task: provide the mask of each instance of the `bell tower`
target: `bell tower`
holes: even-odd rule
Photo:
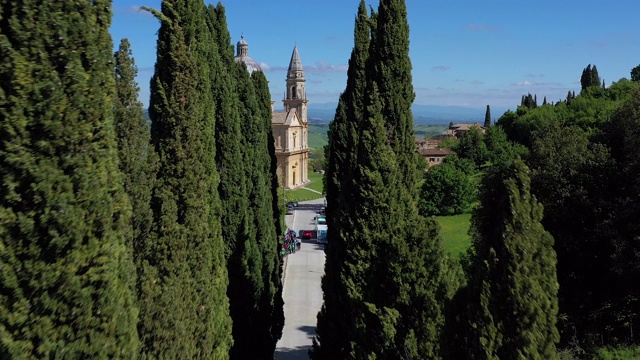
[[[297,48],[295,45],[293,51],[288,69],[286,81],[286,92],[285,99],[283,99],[284,109],[287,113],[290,109],[295,109],[300,120],[305,123],[307,122],[307,101],[305,89],[305,85],[304,72]]]

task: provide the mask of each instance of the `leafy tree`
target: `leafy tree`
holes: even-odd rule
[[[632,69],[630,74],[631,78],[631,81],[640,81],[640,64]]]
[[[475,336],[472,340],[472,357],[479,359],[558,359],[555,344],[560,340],[556,327],[558,304],[557,296],[558,284],[556,277],[556,256],[553,246],[553,237],[542,227],[543,208],[530,193],[529,168],[518,158],[508,167],[498,168],[484,178],[480,199],[481,204],[474,213],[472,220],[473,251],[470,287],[471,296],[470,317]]]
[[[455,150],[460,157],[468,159],[474,162],[478,167],[487,161],[488,154],[486,145],[483,140],[484,136],[479,127],[474,126],[462,135],[455,149]]]
[[[486,110],[484,124],[484,128],[486,129],[490,127],[491,125],[491,116],[490,107],[491,106],[487,105]]]
[[[448,160],[452,157],[447,157],[444,162],[437,166],[431,167],[425,175],[425,180],[422,185],[421,189],[419,207],[421,213],[426,216],[437,215],[448,215],[461,214],[471,203],[474,199],[474,186],[469,177],[463,170],[457,168],[455,162]]]
[[[113,124],[113,100],[115,92],[111,38],[109,34],[111,15],[110,1],[74,2],[6,1],[0,2],[0,123],[0,168],[2,183],[0,196],[0,359],[78,358],[136,358],[139,347],[134,289],[135,273],[131,252],[126,243],[131,239],[130,208],[118,168],[117,144]]]
[[[150,128],[144,116],[144,110],[142,104],[138,99],[139,87],[135,80],[137,69],[132,54],[129,41],[125,38],[121,40],[119,48],[115,55],[116,92],[114,112],[114,121],[118,144],[119,166],[123,174],[124,188],[128,195],[132,206],[133,246],[133,252],[136,259],[140,259],[139,254],[147,248],[143,245],[150,240],[153,217],[150,205],[157,164],[157,157],[150,143]]]
[[[640,311],[640,292],[634,284],[634,280],[640,273],[640,255],[638,244],[640,237],[640,227],[637,220],[640,215],[640,207],[639,203],[640,185],[638,178],[640,171],[640,162],[637,157],[637,153],[640,149],[640,134],[638,130],[640,123],[640,90],[634,90],[630,98],[621,105],[612,116],[610,123],[606,124],[603,131],[606,143],[609,147],[615,166],[608,180],[608,192],[603,192],[602,196],[611,201],[611,213],[606,224],[610,221],[610,240],[608,245],[610,264],[606,278],[602,278],[609,284],[601,296],[604,300],[596,310],[593,317],[601,325],[605,325],[608,331],[607,342],[622,341],[629,343],[634,342],[633,326],[638,324],[637,315]]]
[[[527,148],[519,144],[515,144],[509,141],[506,134],[501,126],[495,126],[490,128],[489,128],[484,136],[484,141],[487,151],[487,160],[493,164],[506,163],[511,161],[517,157],[518,155],[523,156],[527,154]]]
[[[214,42],[206,28],[205,5],[199,0],[178,1],[163,0],[161,12],[151,10],[161,22],[158,36],[155,72],[151,82],[151,96],[149,114],[152,121],[152,140],[159,157],[159,171],[153,199],[154,227],[158,239],[149,244],[143,272],[142,319],[140,326],[144,343],[144,352],[146,357],[216,359],[227,358],[232,342],[229,303],[226,293],[228,280],[220,225],[221,207],[218,191],[219,175],[215,166],[216,146],[214,133],[216,108],[211,89],[210,58]]]

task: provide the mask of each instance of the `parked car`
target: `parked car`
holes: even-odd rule
[[[313,237],[313,233],[312,230],[302,230],[301,238],[304,239],[311,239]]]
[[[291,206],[292,207],[298,207],[298,205],[299,205],[297,201],[292,201],[294,202],[287,202],[287,207]]]
[[[325,215],[326,209],[324,206],[323,207],[322,206],[318,212],[320,213],[318,214]]]
[[[294,210],[293,207],[294,206],[287,206],[287,210],[286,214],[288,215],[292,215]]]

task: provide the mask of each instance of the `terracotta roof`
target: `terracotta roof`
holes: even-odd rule
[[[418,153],[423,156],[444,156],[449,155],[456,154],[455,152],[450,149],[446,148],[442,148],[428,149],[424,148],[418,150]]]

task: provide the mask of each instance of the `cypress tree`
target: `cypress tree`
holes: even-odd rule
[[[581,90],[585,90],[591,86],[594,85],[593,80],[593,72],[590,63],[583,71],[581,77]],[[599,80],[598,82],[595,84],[599,84]]]
[[[345,264],[352,242],[347,238],[351,225],[349,220],[352,212],[353,169],[356,159],[359,124],[362,120],[364,109],[364,96],[366,88],[366,77],[365,68],[368,56],[371,26],[365,2],[361,0],[355,20],[354,45],[349,62],[346,90],[341,94],[334,119],[330,124],[328,135],[329,143],[327,149],[328,166],[325,176],[327,203],[328,240],[331,245],[326,248],[327,258],[325,265],[325,275],[322,281],[324,300],[323,306],[318,316],[317,335],[314,341],[314,349],[312,355],[314,359],[327,359],[346,358],[349,345],[347,335],[351,322],[344,314],[344,308],[348,305],[347,286],[342,279]]]
[[[490,107],[491,106],[487,105],[485,115],[484,123],[484,127],[485,129],[490,127],[491,125],[491,116]],[[545,100],[546,102],[546,97]]]
[[[437,226],[433,219],[420,216],[417,209],[417,184],[422,163],[415,151],[415,143],[411,105],[415,96],[413,91],[409,53],[409,30],[405,0],[382,0],[379,5],[375,37],[369,58],[373,75],[372,79],[380,89],[381,113],[398,166],[397,178],[401,179],[399,201],[393,210],[397,212],[397,228],[392,230],[392,238],[389,244],[391,248],[378,251],[380,263],[376,266],[377,270],[398,268],[397,272],[385,279],[376,279],[371,285],[384,284],[385,288],[394,283],[401,284],[392,302],[394,308],[401,314],[401,325],[395,339],[395,347],[399,354],[416,358],[434,358],[439,356],[439,334],[444,321],[442,308],[452,290],[444,281],[446,274],[445,259],[437,232]],[[398,250],[398,257],[386,255]]]
[[[218,94],[219,111],[216,122],[218,151],[217,165],[224,169],[219,189],[225,210],[223,217],[225,240],[227,247],[230,282],[228,292],[233,325],[234,344],[229,355],[236,359],[259,358],[273,358],[276,343],[281,335],[283,321],[281,293],[281,286],[278,250],[279,243],[276,231],[273,210],[271,160],[268,144],[271,127],[270,99],[267,104],[259,104],[255,88],[244,64],[235,64],[226,22],[225,9],[219,4],[215,8],[210,5],[208,13],[213,36],[220,51],[222,69],[214,73],[214,93]],[[255,74],[255,78],[261,77],[260,89],[267,92],[260,99],[271,98],[263,73]]]
[[[135,259],[139,259],[139,253],[145,249],[145,242],[154,240],[149,239],[153,218],[150,206],[157,159],[150,143],[150,128],[145,118],[142,104],[138,99],[139,87],[135,80],[137,73],[137,68],[133,59],[129,41],[125,38],[121,40],[119,48],[115,55],[115,71],[116,93],[114,111],[116,137],[118,142],[119,167],[123,175],[124,189],[128,194],[132,207],[132,212],[133,242],[132,246]]]
[[[338,295],[328,295],[319,323],[319,344],[312,355],[347,358],[433,358],[438,356],[438,334],[443,322],[441,306],[447,289],[442,282],[444,265],[435,223],[418,215],[416,206],[418,159],[414,151],[413,122],[410,108],[414,97],[410,74],[411,64],[408,55],[408,26],[404,1],[382,0],[377,13],[370,18],[375,19],[364,70],[365,89],[358,98],[367,107],[361,107],[362,117],[354,122],[358,135],[355,158],[347,151],[329,155],[335,159],[333,177],[328,178],[328,193],[334,187],[337,196],[350,199],[348,222],[341,222],[337,240],[330,240],[324,288]],[[352,314],[351,324],[330,318],[330,300],[334,302],[336,315],[340,304],[342,312]],[[337,110],[337,119],[344,115],[350,122],[349,107],[354,101],[342,101]],[[348,139],[348,127],[340,129],[335,122],[331,140]],[[351,165],[353,183],[342,182],[339,171],[349,174],[337,166],[340,160],[345,168]],[[332,151],[339,150],[340,143],[331,143]],[[336,340],[328,336],[329,331],[343,331],[333,336]],[[346,91],[345,99],[354,94]],[[331,250],[342,245],[344,250]],[[323,350],[325,338],[328,349]],[[335,270],[329,271],[332,263]]]
[[[519,158],[510,165],[496,170],[484,178],[480,196],[481,204],[474,212],[472,221],[473,251],[470,291],[472,301],[470,319],[476,334],[472,337],[472,357],[478,359],[558,359],[555,344],[560,340],[556,326],[558,308],[556,267],[556,256],[553,246],[553,238],[541,225],[543,208],[530,193],[530,183],[529,170]]]
[[[232,342],[228,299],[226,293],[228,280],[220,225],[221,207],[218,191],[219,175],[216,168],[215,117],[216,109],[211,88],[210,61],[215,52],[210,34],[206,29],[206,8],[201,0],[163,0],[161,12],[151,10],[161,21],[157,45],[157,60],[151,86],[150,116],[152,121],[152,140],[159,158],[158,177],[153,197],[154,226],[158,240],[145,245],[149,248],[143,269],[142,304],[143,316],[141,326],[146,358],[218,359],[227,358]]]
[[[591,86],[600,86],[601,84],[601,79],[600,79],[596,65],[593,65],[591,72],[591,77],[590,82]]]
[[[266,77],[262,72],[254,72],[251,77],[253,82],[256,95],[256,102],[258,106],[257,117],[262,122],[260,132],[256,134],[255,145],[258,157],[262,158],[256,168],[262,189],[258,186],[256,206],[257,222],[259,231],[258,243],[262,252],[263,260],[262,275],[264,279],[265,289],[261,302],[259,312],[263,317],[262,325],[269,335],[264,337],[263,346],[264,354],[258,354],[272,357],[278,340],[281,338],[284,324],[284,304],[282,296],[283,287],[282,280],[282,266],[279,255],[281,243],[279,237],[281,233],[279,211],[272,206],[277,203],[277,191],[279,186],[277,181],[276,168],[275,146],[272,128],[271,96]]]
[[[405,188],[413,195],[418,194],[415,185],[419,178],[421,169],[418,165],[418,155],[415,149],[415,143],[411,105],[415,97],[411,74],[412,67],[409,55],[409,28],[407,17],[406,5],[404,0],[384,0],[379,3],[376,23],[375,38],[370,49],[370,64],[371,79],[377,82],[382,104],[382,115],[389,133],[389,141],[397,157]]]
[[[0,0],[0,124],[0,169],[3,184],[0,191],[0,349],[0,359],[77,358],[136,358],[139,344],[136,328],[137,312],[133,290],[135,274],[131,253],[125,242],[131,237],[130,208],[119,171],[113,122],[113,98],[115,91],[113,71],[112,42],[109,32],[112,2],[105,0],[82,2],[24,0],[19,2]]]

